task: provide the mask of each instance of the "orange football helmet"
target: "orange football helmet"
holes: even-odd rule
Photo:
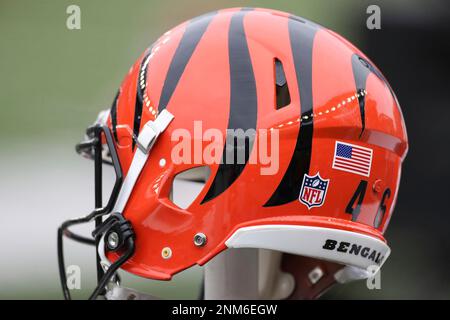
[[[287,254],[280,267],[293,274],[296,284],[288,296],[313,298],[317,296],[336,281],[368,276],[364,271],[371,266],[381,266],[391,252],[383,235],[387,227],[397,199],[402,162],[408,150],[406,129],[398,101],[383,75],[365,55],[341,36],[317,24],[283,12],[264,9],[224,9],[204,15],[184,23],[167,32],[145,51],[129,71],[120,87],[111,109],[101,114],[95,125],[88,130],[88,139],[77,147],[79,152],[96,159],[97,195],[101,194],[101,162],[114,164],[117,180],[111,198],[104,208],[98,199],[96,210],[85,218],[66,222],[60,229],[59,251],[62,282],[66,297],[70,297],[65,281],[62,247],[62,234],[98,246],[101,276],[94,298],[100,293],[119,267],[134,274],[151,279],[169,280],[175,274],[196,264],[203,265],[227,248],[258,248],[279,251]],[[94,239],[84,238],[69,231],[71,224],[97,220]],[[176,188],[178,178],[191,181],[197,186],[195,192]],[[310,271],[320,265],[319,277],[311,278]],[[233,132],[244,132],[243,138],[233,136]],[[176,200],[177,196],[189,200],[182,203]],[[242,156],[235,154],[244,148]]]

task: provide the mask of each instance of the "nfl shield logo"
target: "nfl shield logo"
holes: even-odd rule
[[[320,207],[324,203],[329,182],[329,179],[322,179],[319,173],[315,174],[317,175],[311,176],[305,174],[303,180],[299,197],[299,201],[306,205],[310,209],[313,207]]]

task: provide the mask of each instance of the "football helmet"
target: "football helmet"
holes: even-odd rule
[[[95,160],[96,209],[86,217],[65,222],[58,231],[58,251],[61,280],[65,297],[70,298],[64,269],[63,236],[97,246],[99,283],[91,298],[108,294],[109,283],[116,281],[118,268],[149,279],[170,280],[172,276],[194,265],[203,265],[227,249],[247,248],[262,249],[259,262],[290,275],[291,284],[285,293],[264,297],[291,298],[315,298],[334,283],[367,277],[369,266],[381,267],[391,252],[383,234],[389,223],[397,199],[402,164],[408,149],[407,134],[400,106],[392,89],[377,67],[358,49],[338,34],[311,21],[283,12],[265,9],[233,8],[209,13],[186,22],[165,33],[141,55],[125,77],[110,109],[101,113],[95,124],[87,130],[86,140],[77,146],[78,153]],[[117,176],[110,199],[104,207],[101,200],[102,167],[104,163],[112,165]],[[96,221],[92,239],[69,231],[70,225]],[[180,187],[179,181],[192,181],[193,188]]]

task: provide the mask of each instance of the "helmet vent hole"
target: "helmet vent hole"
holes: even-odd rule
[[[210,174],[210,168],[207,166],[200,166],[183,171],[179,173],[174,177],[171,189],[169,194],[169,198],[172,203],[182,209],[187,209],[195,200],[204,188],[207,180],[208,181]]]
[[[285,74],[282,62],[278,59],[276,57],[274,61],[275,73],[275,80],[276,102],[276,110],[280,109],[290,104],[291,100],[290,94]]]

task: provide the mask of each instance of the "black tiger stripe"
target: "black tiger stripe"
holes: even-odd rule
[[[375,67],[366,59],[357,54],[353,54],[351,60],[352,58],[352,70],[354,78],[357,94],[358,92],[358,100],[360,112],[362,129],[361,130],[359,137],[361,137],[365,129],[365,100],[366,94],[365,94],[367,78],[370,73],[374,73],[381,81],[383,81],[388,88],[392,96],[398,105],[398,102],[396,96],[391,87],[385,78],[377,68]]]
[[[299,95],[300,93],[300,114],[301,120],[295,148],[288,167],[280,183],[270,198],[263,206],[268,207],[282,205],[298,199],[302,181],[304,174],[308,174],[310,166],[312,150],[313,126],[313,119],[311,116],[313,109],[312,82],[312,56],[314,39],[319,26],[306,20],[299,20],[299,18],[294,16],[289,18],[288,25],[289,34],[297,80]]]
[[[361,129],[359,137],[361,137],[365,129],[365,98],[366,84],[367,78],[371,71],[368,62],[357,54],[352,54],[352,70],[356,88],[357,96],[358,101],[361,120]]]
[[[140,64],[138,72],[137,87],[136,91],[135,106],[133,128],[133,134],[136,138],[139,134],[142,116],[145,91],[147,87],[147,81],[148,59],[152,51],[150,47],[147,51]],[[132,144],[132,149],[134,150],[136,143],[136,139],[133,139]]]
[[[118,142],[117,129],[117,116],[118,98],[120,93],[120,89],[119,89],[116,94],[112,104],[111,106],[110,113],[111,121],[113,136],[116,142]]]
[[[216,13],[217,12],[212,12],[193,19],[189,22],[177,48],[175,52],[168,71],[163,87],[158,107],[159,112],[166,108],[173,94],[184,71],[194,51],[206,30]]]
[[[210,187],[202,202],[203,203],[215,198],[229,188],[240,175],[244,169],[248,161],[253,146],[253,142],[255,137],[257,116],[257,99],[256,82],[244,28],[244,19],[246,15],[250,10],[248,7],[238,12],[234,13],[231,19],[228,37],[229,41],[230,88],[230,108],[228,124],[228,133],[237,129],[247,132],[244,145],[240,144],[244,141],[236,135],[231,136],[227,135],[227,140],[233,140],[225,144],[223,152],[223,161],[219,166],[218,170]],[[237,156],[238,150],[245,147],[245,152],[244,161],[238,161]],[[233,159],[232,163],[226,163],[229,158]]]

